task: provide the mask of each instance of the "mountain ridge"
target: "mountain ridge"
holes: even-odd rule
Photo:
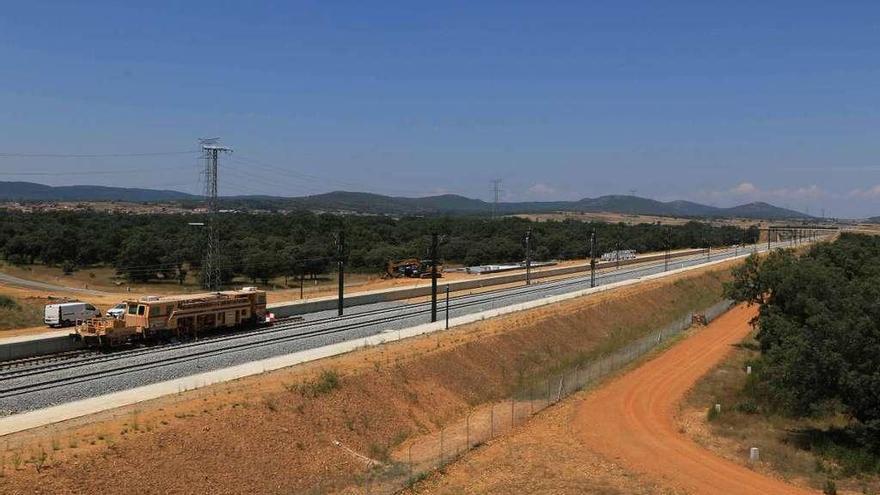
[[[444,194],[419,198],[390,196],[367,192],[333,191],[314,195],[297,197],[283,197],[267,195],[239,196],[223,196],[220,203],[226,208],[283,210],[298,209],[384,215],[481,214],[491,213],[493,203],[454,194]],[[814,218],[796,211],[782,208],[763,202],[754,202],[727,208],[714,207],[686,200],[662,201],[630,195],[605,195],[594,198],[584,198],[574,201],[508,202],[498,203],[495,207],[498,214],[547,213],[561,211],[596,213],[600,212],[664,216],[725,218],[734,217],[773,220]],[[51,186],[27,182],[0,182],[0,201],[120,201],[142,203],[177,202],[191,206],[201,200],[201,196],[176,191],[89,185]]]

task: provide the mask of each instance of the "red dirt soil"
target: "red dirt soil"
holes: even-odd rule
[[[749,320],[755,315],[756,307],[738,306],[708,326],[642,366],[618,378],[587,396],[578,406],[574,430],[588,448],[612,459],[635,472],[657,480],[660,484],[694,493],[737,495],[742,494],[760,494],[797,495],[815,493],[765,476],[720,457],[700,446],[680,432],[675,420],[683,397],[692,386],[727,355],[732,345],[744,339],[750,331]]]

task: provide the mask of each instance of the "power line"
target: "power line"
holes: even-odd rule
[[[274,175],[281,175],[286,176],[295,180],[327,185],[334,187],[350,188],[360,192],[369,192],[364,190],[365,186],[368,190],[370,188],[362,183],[349,182],[300,172],[249,157],[239,156],[229,158],[230,161],[262,169]],[[383,186],[377,189],[381,191],[374,194],[430,195],[435,195],[439,194],[437,190],[432,191],[415,189],[404,189],[388,188]],[[312,187],[311,190],[317,193],[328,192],[325,190]],[[277,187],[277,180],[273,180],[273,185]]]
[[[7,176],[46,176],[69,175],[114,175],[121,174],[144,173],[159,169],[180,169],[180,164],[170,164],[172,165],[142,167],[125,169],[105,170],[79,170],[67,172],[61,171],[39,171],[17,172],[0,172],[0,175]]]
[[[0,153],[0,157],[27,158],[106,158],[129,157],[171,156],[176,155],[183,155],[200,153],[198,150],[189,150],[187,151],[151,152],[141,153],[116,153],[94,154],[76,154],[54,153]]]

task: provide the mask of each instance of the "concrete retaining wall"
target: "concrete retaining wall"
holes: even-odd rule
[[[69,336],[67,332],[52,332],[47,334],[18,339],[14,338],[6,339],[0,345],[0,361],[5,361],[74,350],[79,349],[84,347],[83,343],[75,341]]]

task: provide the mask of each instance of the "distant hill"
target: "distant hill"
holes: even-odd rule
[[[336,191],[322,194],[300,197],[255,196],[238,196],[222,197],[223,208],[275,210],[304,210],[384,215],[483,214],[492,212],[492,204],[481,200],[450,194],[418,198],[398,197],[359,192]],[[498,203],[497,208],[498,214],[543,213],[561,211],[593,213],[605,212],[628,214],[707,218],[721,218],[734,217],[773,220],[813,218],[802,213],[761,202],[750,203],[729,208],[720,208],[683,200],[666,202],[626,195],[608,195],[595,198],[585,198],[577,201],[515,202]],[[174,202],[192,206],[202,201],[199,196],[176,191],[92,186],[69,186],[55,187],[26,182],[0,182],[0,201],[116,201],[139,202]]]
[[[7,201],[118,201],[141,202],[161,202],[174,201],[198,198],[195,196],[177,191],[83,185],[63,186],[50,186],[28,182],[0,182],[0,200]]]

